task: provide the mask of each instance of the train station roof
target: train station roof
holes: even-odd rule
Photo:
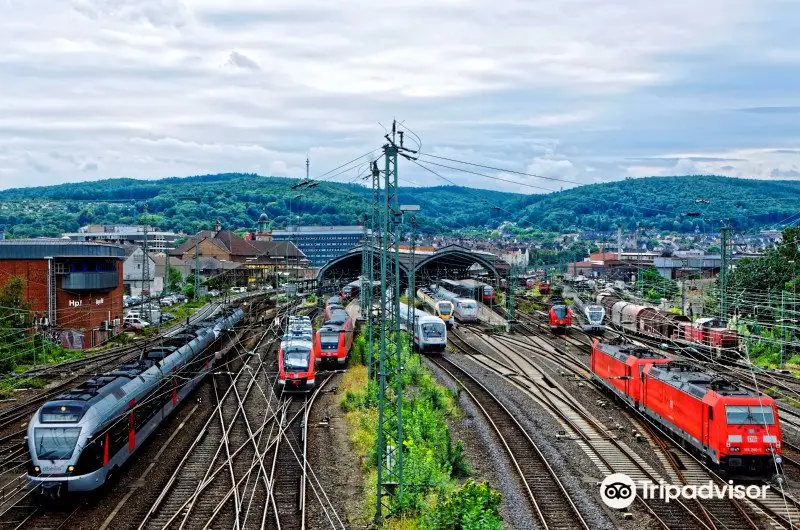
[[[469,268],[476,264],[485,269],[490,276],[499,277],[507,277],[510,264],[493,254],[474,250],[458,245],[449,245],[433,252],[427,251],[415,252],[413,256],[409,251],[400,251],[400,261],[401,273],[406,279],[412,270],[420,280],[424,280],[430,277],[438,277],[462,274],[466,275]],[[362,247],[358,246],[331,260],[319,269],[317,279],[321,284],[326,279],[353,279],[361,275],[362,265]],[[375,266],[378,267],[379,250],[376,246],[376,255]]]

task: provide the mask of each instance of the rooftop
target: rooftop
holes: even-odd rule
[[[310,234],[323,233],[346,233],[361,234],[363,231],[363,226],[358,225],[346,226],[321,226],[291,226],[281,230],[274,230],[272,235],[282,235],[290,233],[306,233]]]
[[[125,252],[123,248],[117,245],[52,238],[0,240],[0,259],[44,259],[49,257],[60,258],[68,257],[125,258]]]

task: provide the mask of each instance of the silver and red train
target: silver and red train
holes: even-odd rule
[[[629,406],[641,413],[684,446],[735,478],[762,478],[781,473],[782,436],[776,404],[772,398],[762,393],[757,393],[683,362],[677,362],[663,353],[626,344],[612,344],[594,340],[591,357],[591,370],[593,379]]]
[[[326,303],[323,323],[314,335],[314,354],[316,359],[323,361],[335,362],[339,364],[345,364],[352,346],[355,324],[341,303],[339,297],[331,297]]]

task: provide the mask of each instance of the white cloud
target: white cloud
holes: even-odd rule
[[[745,135],[747,120],[781,120],[779,115],[746,115],[733,125],[700,111],[719,108],[720,97],[681,92],[684,84],[699,78],[688,71],[708,53],[708,65],[737,54],[731,44],[746,40],[749,56],[784,64],[790,51],[768,17],[770,6],[755,0],[677,0],[667,3],[644,3],[631,0],[509,0],[494,4],[470,0],[411,0],[401,3],[367,0],[332,3],[319,0],[241,0],[229,3],[212,0],[8,0],[0,5],[0,79],[0,145],[6,145],[0,187],[112,176],[156,177],[237,170],[304,174],[305,153],[311,154],[313,176],[382,145],[382,124],[397,116],[423,137],[424,151],[494,166],[584,182],[618,177],[627,170],[626,157],[663,155],[665,151],[753,151],[744,163],[701,163],[690,159],[675,171],[718,169],[730,173],[755,172],[759,176],[790,174],[799,155],[773,157],[758,149],[788,145],[792,140],[770,121],[758,129],[773,136]],[[797,105],[794,91],[778,94],[729,97],[743,106]],[[458,183],[491,188],[532,191],[476,175],[437,168]],[[410,164],[403,175],[413,181],[444,183],[438,178]],[[721,128],[692,136],[679,128],[716,123]],[[645,172],[649,164],[639,164],[627,173]],[[722,145],[703,144],[716,137]],[[336,178],[350,180],[356,171]]]

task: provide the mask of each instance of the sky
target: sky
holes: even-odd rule
[[[526,193],[540,193],[583,184],[657,175],[715,174],[762,179],[800,179],[800,2],[769,0],[673,0],[664,3],[635,0],[406,0],[399,2],[375,0],[0,0],[0,189],[119,177],[150,178],[229,172],[301,177],[309,157],[312,177],[358,182],[369,157],[379,156],[385,130],[395,117],[421,140],[420,164],[442,175],[438,177],[414,162],[400,161],[401,186],[454,184]],[[499,168],[490,170],[434,158],[443,157]],[[454,170],[433,163],[468,169],[483,176]],[[328,171],[355,158],[354,163],[334,172]]]

